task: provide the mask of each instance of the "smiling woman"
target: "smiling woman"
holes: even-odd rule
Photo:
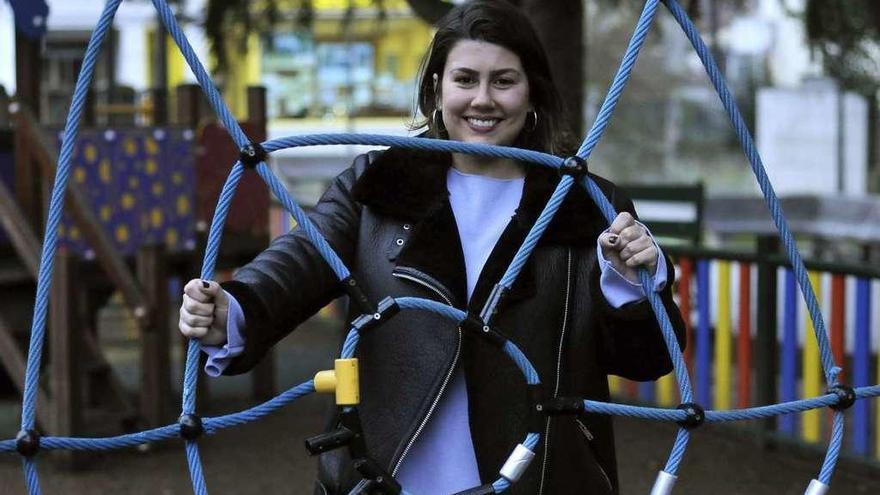
[[[636,380],[653,380],[672,370],[664,342],[645,296],[645,289],[659,291],[680,337],[684,327],[671,296],[672,267],[635,216],[631,201],[609,181],[591,176],[620,214],[609,227],[582,187],[572,188],[493,316],[482,322],[480,315],[561,179],[555,170],[507,159],[393,148],[359,157],[333,183],[310,216],[370,299],[416,297],[459,308],[522,349],[539,374],[547,395],[608,401],[608,373]],[[497,347],[433,314],[404,310],[377,330],[362,335],[356,352],[361,364],[359,418],[374,470],[371,481],[363,478],[345,451],[321,453],[316,494],[370,493],[375,478],[392,479],[412,495],[497,492],[490,483],[501,475],[514,494],[602,495],[619,493],[610,418],[586,414],[527,418],[527,390],[520,371]],[[418,98],[423,136],[564,154],[568,150],[562,108],[543,49],[526,17],[505,0],[465,2],[441,20],[421,70]],[[282,236],[222,286],[212,281],[191,280],[186,286],[179,327],[184,335],[201,339],[209,374],[235,374],[249,370],[272,345],[341,293],[340,283],[303,232],[295,230]],[[541,444],[518,455],[536,459],[531,468],[514,473],[504,466],[511,449],[527,431],[541,436]],[[655,275],[653,288],[641,288],[636,272],[641,265]],[[358,304],[351,304],[349,322],[358,317]],[[347,421],[340,413],[331,420],[334,425]]]

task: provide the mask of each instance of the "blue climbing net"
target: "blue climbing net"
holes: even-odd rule
[[[844,410],[856,400],[880,395],[880,385],[853,389],[840,383],[819,306],[802,260],[750,134],[712,56],[688,16],[676,0],[662,0],[696,49],[733,125],[779,231],[812,320],[828,387],[825,395],[792,402],[740,410],[705,411],[694,401],[689,376],[670,321],[658,295],[652,291],[645,292],[658,321],[672,359],[683,405],[675,409],[648,408],[576,399],[576,408],[587,412],[677,422],[680,427],[666,466],[659,474],[652,494],[670,494],[693,427],[702,423],[756,419],[826,407],[835,410],[830,444],[818,478],[811,481],[805,492],[809,495],[826,494],[840,452],[844,427]],[[107,438],[40,437],[34,430],[39,374],[58,228],[79,123],[98,54],[121,0],[108,0],[89,42],[67,120],[46,226],[26,371],[21,429],[16,439],[0,441],[0,452],[20,452],[29,495],[40,494],[35,454],[40,450],[111,450],[183,436],[195,494],[207,494],[197,443],[198,432],[214,434],[222,429],[254,421],[315,390],[314,380],[309,380],[253,408],[226,416],[198,418],[195,409],[199,342],[189,341],[184,375],[181,422],[137,433]],[[267,152],[300,146],[353,144],[387,146],[508,158],[564,170],[564,159],[552,155],[513,148],[439,140],[378,135],[328,134],[290,137],[254,144],[248,140],[192,49],[165,0],[152,0],[165,26],[178,45],[213,108],[239,148],[259,158],[252,163],[236,162],[221,192],[208,237],[201,278],[212,279],[225,219],[233,196],[244,171],[251,164],[315,246],[341,282],[351,275],[346,267],[256,151],[261,147]],[[570,189],[578,182],[588,193],[610,224],[617,212],[587,174],[565,174],[495,290],[502,292],[510,288]],[[613,83],[594,123],[573,161],[587,159],[606,130],[659,7],[661,0],[647,0]],[[473,324],[473,317],[455,308],[428,300],[410,297],[387,300],[398,309],[432,311],[460,325]],[[541,385],[537,372],[513,342],[502,338],[501,349],[517,364],[530,387]],[[386,493],[404,493],[387,473],[358,468],[366,479],[357,486]],[[519,477],[505,466],[495,482],[478,488],[474,493],[502,493]],[[541,432],[529,432],[510,458],[515,464],[524,458],[522,451],[535,451]],[[353,358],[363,326],[353,322],[340,357]],[[478,324],[488,331],[493,307],[483,311]],[[653,287],[650,274],[643,268],[639,274],[643,287]],[[546,403],[536,402],[533,406],[540,412]],[[381,319],[382,314],[364,315]]]

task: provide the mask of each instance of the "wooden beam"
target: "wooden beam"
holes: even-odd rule
[[[167,414],[171,407],[170,338],[168,299],[168,280],[165,270],[165,252],[162,246],[144,246],[138,251],[137,260],[138,277],[149,299],[153,312],[148,325],[141,327],[141,372],[140,405],[141,416],[147,423],[147,427],[156,427],[167,423]]]
[[[81,348],[79,308],[76,286],[77,274],[76,260],[61,248],[55,260],[49,317],[51,387],[53,399],[51,434],[61,436],[72,436],[82,431],[82,415],[80,357]]]
[[[13,329],[4,318],[0,315],[0,362],[6,370],[15,385],[18,389],[20,394],[23,394],[26,368],[26,358],[13,336]],[[53,401],[41,385],[37,392],[38,407],[36,408],[37,422],[44,430],[51,425],[50,411],[55,407]]]
[[[150,314],[147,302],[137,282],[89,206],[84,192],[71,181],[67,183],[66,209],[83,233],[86,240],[95,251],[96,259],[115,286],[120,290],[127,305],[140,325],[144,325]],[[40,132],[38,124],[27,108],[21,107],[14,114],[19,134],[24,134],[35,159],[40,165],[41,170],[45,176],[54,177],[58,158],[53,146],[48,143],[45,136]]]

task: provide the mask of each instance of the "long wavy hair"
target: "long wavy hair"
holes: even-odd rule
[[[537,123],[532,127],[530,117],[513,146],[560,155],[573,151],[573,145],[560,95],[554,83],[546,54],[534,28],[521,10],[504,0],[477,0],[467,2],[454,8],[437,23],[437,31],[421,64],[416,102],[423,119],[418,122],[415,118],[411,127],[415,130],[426,129],[426,135],[430,137],[448,139],[447,133],[432,118],[437,104],[440,88],[433,80],[433,74],[443,75],[448,54],[458,41],[465,40],[482,41],[502,46],[516,54],[521,61],[529,83],[530,100],[537,114]]]

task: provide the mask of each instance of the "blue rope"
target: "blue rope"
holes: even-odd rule
[[[64,132],[46,225],[23,395],[22,429],[32,429],[35,422],[36,395],[45,330],[48,296],[57,245],[57,233],[79,123],[98,53],[121,0],[108,0],[87,47]],[[690,39],[722,101],[761,188],[792,265],[813,322],[828,385],[836,385],[840,368],[835,365],[821,313],[801,258],[752,139],[714,60],[688,17],[675,0],[663,0]],[[399,147],[442,152],[467,153],[529,162],[557,169],[562,159],[548,154],[514,148],[431,139],[373,135],[319,134],[270,140],[263,145],[268,152],[294,147],[335,144],[358,144]],[[621,64],[593,126],[578,151],[579,156],[587,160],[607,128],[656,15],[659,0],[647,0]],[[249,142],[188,42],[165,0],[152,0],[159,16],[198,80],[216,114],[240,149]],[[255,167],[258,174],[296,220],[306,236],[340,279],[348,277],[350,271],[263,161]],[[137,433],[108,438],[43,437],[42,449],[91,450],[110,450],[179,437],[179,426],[174,424]],[[499,283],[511,287],[575,181],[564,176]],[[245,168],[241,163],[235,163],[220,194],[208,238],[201,275],[203,279],[212,279],[227,214]],[[260,419],[300,397],[315,391],[313,381],[307,381],[257,406],[234,414],[202,420],[207,434]],[[750,409],[706,412],[706,422],[758,419],[834,405],[840,400],[834,393],[817,397]],[[658,319],[675,370],[683,402],[693,401],[690,380],[669,318],[658,295],[650,290],[645,294]],[[679,422],[687,418],[685,411],[623,405],[584,400],[585,408],[591,412]],[[183,392],[183,412],[194,413],[199,347],[197,341],[188,344]],[[832,437],[818,480],[828,486],[841,450],[845,415],[838,411],[834,416]],[[459,323],[467,316],[461,310],[430,300],[406,297],[397,300],[401,308],[434,312]],[[195,494],[208,494],[196,441],[185,441],[187,457]],[[508,340],[502,350],[517,364],[529,384],[540,383],[536,370],[517,346]],[[585,177],[581,183],[609,223],[617,214],[593,180]],[[665,472],[675,474],[686,449],[690,432],[680,427]],[[40,494],[37,466],[33,458],[24,458],[23,465],[28,494]],[[360,337],[354,328],[348,333],[341,356],[353,357]],[[857,400],[880,396],[880,385],[855,389]],[[530,432],[523,445],[534,451],[541,435]],[[492,484],[497,493],[508,489],[511,483],[503,477]],[[15,440],[0,441],[0,452],[15,452]],[[654,286],[646,269],[638,271],[643,287]]]

